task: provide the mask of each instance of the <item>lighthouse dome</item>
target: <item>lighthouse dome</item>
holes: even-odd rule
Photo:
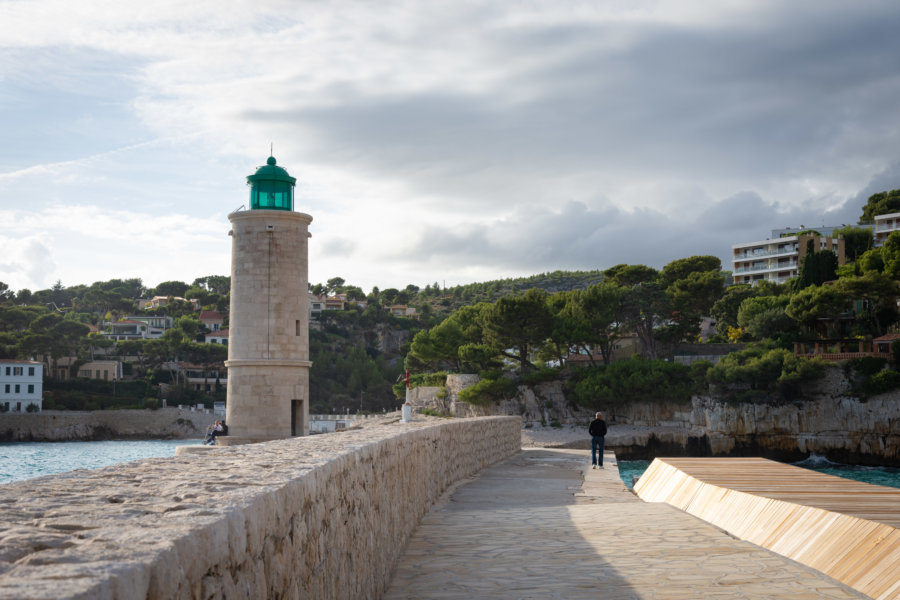
[[[293,211],[293,194],[296,178],[290,176],[285,169],[277,165],[274,156],[270,156],[267,160],[267,164],[258,168],[254,174],[247,176],[247,181],[251,188],[250,210],[280,210]]]

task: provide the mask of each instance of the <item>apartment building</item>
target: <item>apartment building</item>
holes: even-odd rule
[[[754,242],[739,244],[732,246],[733,279],[735,284],[743,283],[754,284],[762,280],[783,283],[798,275],[800,263],[806,253],[808,241],[813,241],[815,251],[830,250],[836,253],[840,265],[845,264],[844,241],[842,237],[828,237],[799,232],[797,234]]]
[[[0,359],[0,404],[4,411],[15,412],[27,412],[29,405],[35,405],[40,412],[42,406],[42,393],[43,363],[28,360]]]
[[[893,231],[900,231],[900,212],[874,216],[875,223],[874,228],[874,245],[878,247],[882,246],[885,241]]]

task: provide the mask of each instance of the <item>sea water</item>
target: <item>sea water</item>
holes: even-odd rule
[[[823,457],[814,454],[806,460],[791,464],[801,467],[828,474],[873,484],[900,488],[900,468],[890,467],[847,465],[833,462]],[[628,488],[632,488],[633,477],[642,475],[649,465],[650,461],[618,461],[620,475]]]
[[[192,439],[188,440],[92,441],[58,442],[28,442],[0,443],[0,484],[79,469],[95,469],[119,463],[154,457],[174,457],[176,446],[200,444],[201,440]]]

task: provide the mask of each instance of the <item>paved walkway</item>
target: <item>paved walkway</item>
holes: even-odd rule
[[[631,493],[619,478],[613,454],[606,454],[606,470],[588,470],[589,451],[574,450],[527,449],[452,490],[427,514],[408,544],[384,596],[385,600],[464,599],[586,599],[698,599],[702,598],[818,600],[824,598],[867,598],[859,593],[811,569],[756,546],[734,539],[715,527],[665,504],[645,503]]]

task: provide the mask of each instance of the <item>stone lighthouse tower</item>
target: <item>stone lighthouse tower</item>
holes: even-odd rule
[[[228,355],[227,404],[226,419],[230,435],[218,439],[226,445],[270,440],[309,434],[309,384],[308,287],[308,226],[312,220],[312,216],[292,210],[295,179],[270,156],[267,163],[247,178],[250,189],[250,208],[230,213],[232,245],[230,328]]]

